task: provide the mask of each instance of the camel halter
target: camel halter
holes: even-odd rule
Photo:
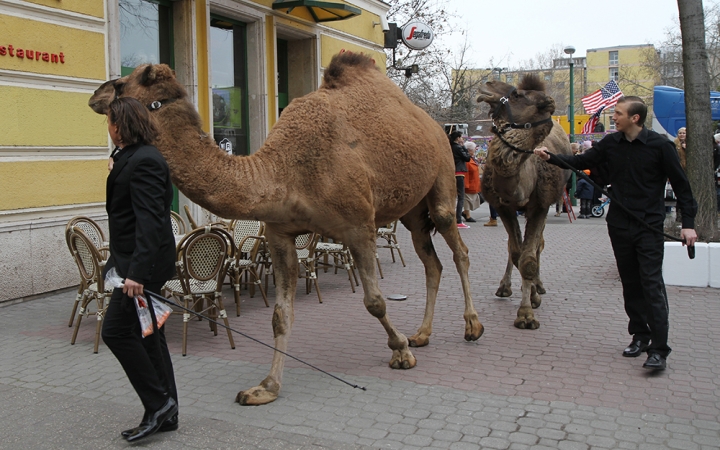
[[[167,105],[172,103],[178,100],[177,98],[174,98],[170,99],[165,99],[157,101],[157,100],[152,102],[148,105],[145,106],[151,111],[155,111],[160,109],[163,105]]]
[[[516,92],[516,88],[513,87],[508,93],[500,99],[498,104],[491,113],[491,115],[493,122],[492,132],[507,146],[516,151],[523,153],[532,154],[533,150],[528,150],[522,149],[508,142],[504,138],[504,134],[511,129],[523,129],[528,130],[535,127],[552,121],[552,117],[548,117],[539,121],[533,122],[529,122],[522,124],[515,123],[513,117],[509,103],[509,99],[512,94]],[[509,122],[504,124],[502,127],[498,127],[495,123],[499,116],[504,105],[507,116]]]

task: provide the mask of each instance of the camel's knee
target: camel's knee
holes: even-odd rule
[[[275,338],[286,334],[287,330],[288,319],[287,312],[281,306],[276,304],[274,310],[272,321],[272,326]]]
[[[523,279],[533,279],[537,278],[539,271],[539,265],[537,259],[534,255],[527,255],[521,258],[518,268],[520,272]]]
[[[446,233],[452,227],[456,227],[456,219],[453,212],[453,214],[447,213],[449,214],[438,214],[433,216],[432,219],[438,232],[442,234]]]
[[[364,303],[366,308],[370,314],[379,319],[382,319],[386,314],[386,305],[382,297],[378,296],[370,295],[366,295],[364,299]]]
[[[279,393],[281,387],[280,385],[274,377],[268,376],[259,384],[268,391],[272,393],[277,394]]]

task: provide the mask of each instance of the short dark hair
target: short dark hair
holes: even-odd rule
[[[455,142],[456,139],[460,137],[462,137],[462,132],[458,131],[454,131],[448,135],[449,140],[451,143]]]
[[[638,125],[643,126],[645,122],[647,115],[647,106],[643,100],[639,97],[635,96],[624,96],[619,99],[617,103],[627,103],[627,111],[629,116],[631,117],[634,115],[639,115]]]
[[[138,143],[145,144],[151,143],[156,139],[158,132],[154,122],[147,108],[134,98],[128,97],[121,97],[115,99],[109,104],[107,116],[110,121],[118,126],[118,132],[124,145],[130,145]]]

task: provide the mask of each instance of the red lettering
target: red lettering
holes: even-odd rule
[[[55,53],[42,52],[38,50],[15,48],[12,44],[0,45],[0,56],[5,56],[16,57],[20,59],[26,59],[39,61],[41,60],[47,62],[58,63],[65,64],[65,55],[63,52]]]
[[[14,47],[12,45],[8,45],[8,48],[9,56],[14,57]]]
[[[41,52],[36,50],[35,51],[35,60],[38,61],[41,59]]]
[[[5,56],[7,52],[7,50],[5,46],[0,46],[0,56]]]
[[[26,57],[31,60],[34,59],[34,51],[32,50],[26,50],[25,53],[26,53]]]
[[[64,64],[64,55],[61,51],[59,54],[60,62]]]
[[[56,63],[60,60],[59,59],[57,54],[51,54],[51,61],[49,62]]]
[[[22,49],[17,49],[17,50],[16,54],[18,58],[24,58],[24,50]]]
[[[413,39],[413,36],[415,31],[417,27],[412,27],[408,37],[407,36],[407,40],[409,40]]]
[[[48,53],[47,52],[43,52],[42,55],[42,60],[46,62],[48,62],[50,59],[50,57]]]

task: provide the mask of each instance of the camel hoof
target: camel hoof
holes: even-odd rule
[[[510,297],[512,294],[512,290],[510,286],[501,284],[495,294],[498,297]]]
[[[466,341],[476,341],[481,337],[484,332],[484,327],[476,317],[472,321],[466,322],[465,333],[464,337]]]
[[[409,350],[393,350],[393,356],[389,364],[392,369],[404,369],[406,370],[415,367],[416,363],[416,359]]]
[[[514,326],[521,329],[538,329],[540,325],[539,321],[536,320],[531,308],[524,308],[522,307],[518,310],[517,317],[514,322]]]
[[[277,399],[278,395],[269,391],[260,385],[238,393],[235,401],[242,405],[260,405],[270,403]]]
[[[538,294],[537,296],[533,296],[533,298],[531,298],[531,305],[533,309],[535,309],[539,307],[541,305],[542,301],[541,297]]]
[[[421,347],[429,345],[429,335],[419,332],[412,336],[408,339],[410,347]]]
[[[536,285],[536,291],[539,295],[543,295],[546,294],[546,290],[543,285],[542,282],[537,282]]]

